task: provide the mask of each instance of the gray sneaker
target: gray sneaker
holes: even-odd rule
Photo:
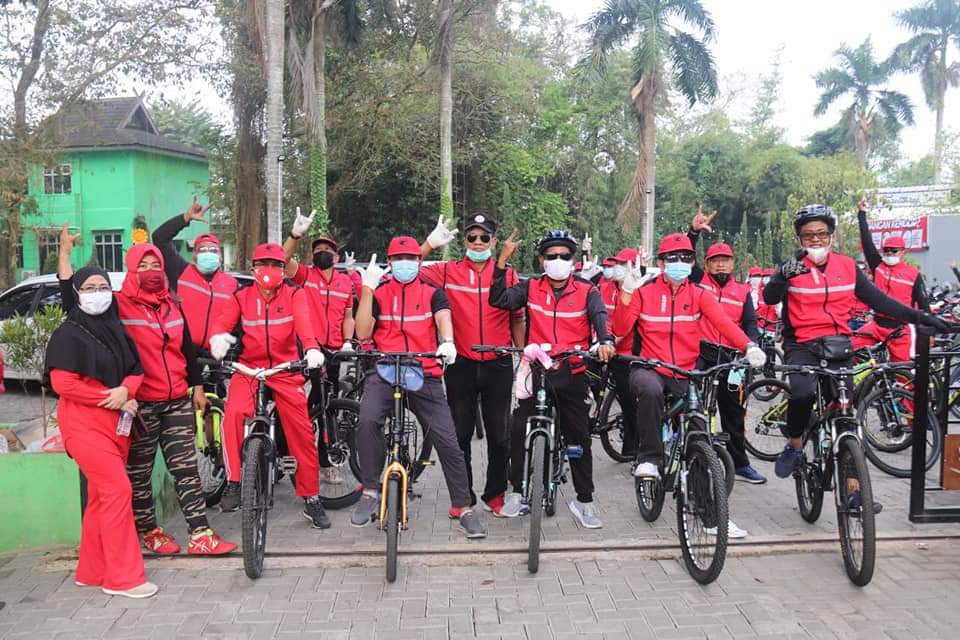
[[[468,539],[474,539],[485,538],[487,535],[487,529],[478,515],[473,510],[462,513],[459,519],[460,527],[465,533]]]
[[[603,527],[602,522],[597,515],[594,503],[584,503],[574,500],[569,503],[569,508],[572,513],[584,528],[591,529],[598,529]]]
[[[370,524],[377,518],[380,501],[379,495],[371,495],[364,492],[359,501],[353,510],[351,516],[351,525],[355,527],[364,527]]]
[[[500,517],[513,518],[523,515],[528,512],[527,506],[523,504],[523,498],[521,494],[516,492],[506,493],[503,507],[501,508]]]

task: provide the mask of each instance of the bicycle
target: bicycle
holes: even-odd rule
[[[211,507],[219,503],[227,482],[222,450],[222,426],[225,410],[226,387],[223,383],[222,377],[218,375],[220,363],[215,366],[203,366],[202,372],[204,389],[208,404],[205,411],[195,411],[196,434],[195,438],[197,467],[206,506]]]
[[[662,368],[689,379],[690,383],[683,397],[674,399],[668,408],[662,427],[665,444],[663,457],[658,463],[660,478],[634,478],[638,508],[645,522],[655,522],[663,509],[667,488],[671,489],[675,498],[678,523],[678,533],[685,565],[691,576],[700,584],[708,584],[716,580],[724,567],[728,538],[728,482],[733,483],[733,474],[726,474],[714,447],[725,438],[711,432],[709,416],[705,414],[701,384],[711,387],[716,383],[715,376],[723,371],[746,366],[744,359],[722,364],[701,371],[684,369],[662,361],[626,356],[617,356],[635,366],[653,369]],[[716,528],[716,535],[709,535],[705,530]],[[715,378],[707,385],[709,378]]]
[[[633,456],[623,456],[624,429],[625,425],[614,382],[607,366],[603,365],[598,373],[591,368],[587,369],[586,375],[593,380],[590,384],[592,391],[593,402],[590,417],[590,434],[598,436],[605,452],[616,462],[629,462],[633,460]]]

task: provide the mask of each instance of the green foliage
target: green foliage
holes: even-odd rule
[[[5,363],[12,368],[29,372],[38,376],[43,375],[46,348],[53,331],[60,326],[67,316],[59,305],[48,305],[41,308],[30,318],[17,315],[5,321],[0,329],[0,341],[4,346]]]
[[[310,149],[310,193],[311,207],[316,213],[310,232],[313,236],[328,234],[330,223],[329,212],[327,208],[327,171],[326,154],[317,144],[313,144]]]

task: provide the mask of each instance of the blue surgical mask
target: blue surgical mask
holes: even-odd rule
[[[614,267],[603,267],[603,277],[608,280],[612,280],[614,277]]]
[[[680,261],[665,264],[665,269],[666,277],[674,283],[679,284],[689,277],[692,271],[692,264]]]
[[[391,271],[395,279],[399,282],[405,284],[411,282],[417,277],[419,269],[419,261],[413,260],[396,260],[391,263]]]
[[[466,250],[466,256],[470,261],[479,263],[487,261],[491,256],[493,252],[489,248],[482,251],[476,251],[469,249]]]
[[[208,252],[198,253],[196,260],[196,264],[199,271],[204,274],[210,274],[216,271],[220,266],[220,257],[219,253]]]

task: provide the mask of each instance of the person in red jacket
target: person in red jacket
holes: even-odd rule
[[[523,346],[524,325],[522,311],[509,312],[492,307],[489,302],[489,288],[493,277],[494,261],[491,256],[496,244],[497,222],[485,212],[476,212],[465,224],[463,246],[466,258],[454,261],[443,261],[421,267],[419,274],[421,281],[444,291],[450,303],[457,358],[444,372],[448,401],[456,428],[458,442],[464,456],[472,506],[477,504],[473,483],[471,447],[479,408],[482,414],[487,444],[487,469],[485,486],[481,497],[487,510],[499,518],[507,485],[507,472],[509,453],[508,421],[513,375],[512,357],[473,352],[472,345]],[[419,249],[423,260],[434,250],[442,248],[451,242],[455,234],[441,220]],[[508,287],[520,281],[514,270],[507,268]],[[453,507],[449,514],[452,519],[459,518],[459,512]]]
[[[362,341],[371,340],[374,349],[385,352],[403,352],[436,353],[437,358],[420,358],[425,379],[423,387],[406,395],[409,407],[430,438],[439,456],[452,507],[459,513],[459,525],[469,539],[486,537],[487,529],[472,507],[463,453],[458,444],[452,416],[443,391],[441,363],[453,364],[457,359],[450,305],[443,290],[424,283],[418,276],[421,264],[420,243],[409,235],[392,238],[387,251],[389,266],[385,269],[376,265],[376,253],[361,274],[363,285],[357,312],[356,336]],[[351,524],[356,527],[366,526],[372,522],[379,506],[380,477],[384,461],[383,422],[393,406],[393,386],[372,370],[366,375],[356,435],[363,493],[351,516]],[[381,284],[382,277],[392,270],[392,278]]]
[[[762,366],[766,356],[727,315],[715,297],[689,281],[695,259],[692,243],[686,234],[674,233],[664,237],[658,248],[658,265],[662,274],[640,287],[640,275],[636,268],[629,270],[622,284],[621,301],[613,317],[612,328],[615,335],[622,336],[640,334],[640,357],[668,362],[685,369],[694,369],[700,353],[701,318],[705,317],[728,344],[739,352],[746,351],[751,366]],[[630,383],[636,397],[639,420],[640,445],[634,475],[638,477],[657,478],[659,474],[658,464],[663,456],[661,429],[665,408],[665,391],[677,397],[685,393],[687,381],[666,370],[654,370],[636,367],[630,374]]]
[[[181,548],[173,537],[158,526],[152,489],[153,471],[158,445],[162,451],[168,470],[172,475],[181,510],[189,528],[188,554],[217,555],[228,553],[236,548],[235,544],[224,541],[209,527],[204,496],[196,462],[195,427],[194,411],[203,409],[207,402],[202,386],[194,345],[177,299],[170,293],[163,269],[163,256],[155,245],[144,243],[128,248],[126,258],[127,271],[121,290],[115,295],[120,321],[136,346],[142,361],[144,377],[135,395],[139,408],[140,427],[133,431],[127,469],[133,489],[133,508],[135,520],[145,548],[160,555],[178,554]],[[64,231],[61,235],[58,275],[64,308],[68,310],[76,304],[76,295],[72,286],[73,272],[68,257],[76,237]]]
[[[231,333],[240,324],[242,331],[240,363],[252,368],[270,368],[299,358],[298,341],[304,349],[308,370],[323,367],[324,357],[314,333],[307,296],[302,289],[286,282],[283,274],[286,258],[282,247],[274,242],[256,246],[252,258],[254,285],[237,291],[223,313],[215,320],[210,341],[211,352],[215,359],[223,359],[237,340]],[[330,522],[319,499],[319,465],[316,438],[309,417],[302,376],[294,371],[269,377],[267,384],[272,393],[290,452],[297,462],[296,494],[305,500],[303,515],[317,529],[330,528]],[[221,499],[221,510],[225,512],[238,510],[240,497],[241,450],[244,434],[244,421],[253,415],[258,381],[251,377],[235,372],[230,381],[223,423],[223,450],[228,482]]]
[[[105,594],[141,598],[150,597],[158,591],[157,586],[147,581],[131,506],[132,490],[125,468],[131,438],[129,432],[120,428],[121,410],[135,415],[138,403],[132,399],[144,377],[136,347],[124,331],[118,317],[107,272],[97,267],[83,267],[74,278],[79,304],[70,310],[66,320],[51,336],[45,355],[44,383],[59,395],[57,415],[66,451],[77,463],[87,481],[87,502],[82,518],[82,529],[75,585],[100,587]]]

